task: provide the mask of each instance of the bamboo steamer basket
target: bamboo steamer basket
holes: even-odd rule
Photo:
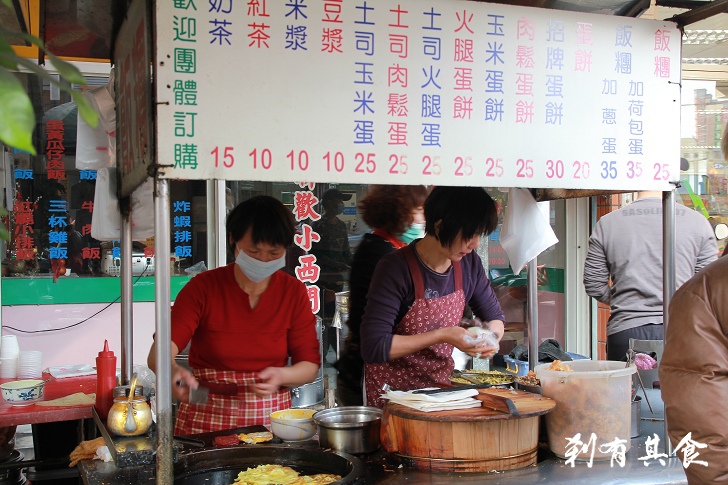
[[[482,389],[476,397],[484,402],[482,407],[438,412],[424,412],[389,402],[385,409],[381,427],[381,443],[385,450],[398,456],[407,466],[426,471],[449,472],[482,472],[512,470],[536,464],[539,428],[539,417],[554,408],[556,402],[547,397],[527,392],[508,389]]]

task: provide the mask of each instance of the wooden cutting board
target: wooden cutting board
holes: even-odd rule
[[[555,407],[555,402],[550,398],[518,390],[492,388],[479,390],[477,398],[484,402],[482,407],[429,413],[391,403],[386,406],[381,427],[381,441],[384,449],[399,456],[406,465],[422,470],[448,472],[479,472],[514,469],[536,464],[538,440],[539,417]]]
[[[426,412],[393,403],[388,404],[386,409],[393,415],[405,418],[426,421],[475,421],[508,419],[516,417],[527,417],[538,416],[547,413],[557,405],[554,400],[541,395],[519,390],[496,388],[479,389],[479,394],[475,397],[483,402],[482,407],[446,411]]]

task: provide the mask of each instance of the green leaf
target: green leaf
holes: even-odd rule
[[[82,118],[94,129],[98,125],[99,117],[97,112],[86,97],[82,93],[75,91],[71,91],[71,94],[78,107],[78,111]]]
[[[7,144],[35,155],[36,151],[32,143],[32,135],[35,125],[35,117],[29,97],[19,80],[7,69],[0,67],[0,139]]]
[[[14,51],[12,47],[7,40],[5,35],[0,32],[0,65],[12,70],[17,70],[17,55]]]
[[[71,64],[62,60],[53,54],[47,51],[44,52],[49,58],[56,69],[62,78],[69,82],[85,85],[87,84],[87,82],[79,70]]]
[[[13,11],[14,11],[14,8],[12,4],[12,0],[2,0],[2,3],[9,9]]]
[[[7,229],[4,224],[0,223],[0,239],[2,239],[6,241],[10,241],[10,235]]]
[[[3,217],[8,215],[9,214],[8,211],[4,207],[0,207],[0,217]]]

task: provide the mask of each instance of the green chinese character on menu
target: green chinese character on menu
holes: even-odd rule
[[[193,0],[173,0],[173,4],[175,9],[180,9],[187,10],[191,9],[196,11],[197,9],[195,4]]]
[[[191,112],[174,112],[174,135],[177,137],[193,137],[195,133],[195,118],[197,113]]]
[[[174,144],[174,159],[175,161],[174,168],[182,168],[195,170],[198,166],[198,152],[196,144]]]
[[[178,48],[174,48],[174,71],[184,73],[196,73],[196,50],[192,49]]]
[[[188,42],[196,42],[196,19],[189,17],[179,17],[175,15],[173,18],[173,28],[174,34],[173,41]]]
[[[174,105],[188,105],[197,106],[197,83],[193,80],[175,80],[173,89],[174,97]]]

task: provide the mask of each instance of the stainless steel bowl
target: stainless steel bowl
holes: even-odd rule
[[[325,409],[314,414],[313,419],[319,429],[319,443],[324,448],[331,448],[336,451],[353,454],[369,453],[378,449],[380,445],[380,429],[383,412],[380,408],[363,406],[344,406],[335,408]]]

